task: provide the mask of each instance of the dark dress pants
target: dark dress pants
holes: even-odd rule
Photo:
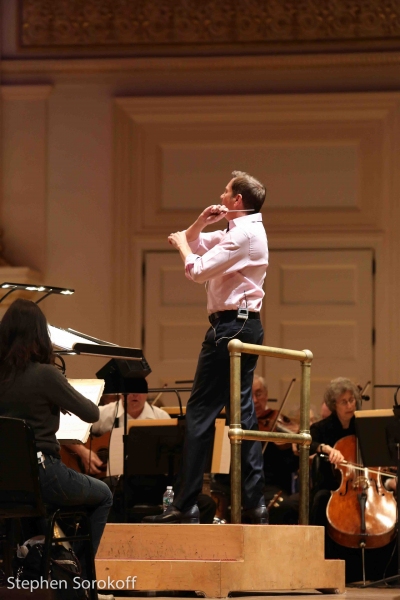
[[[234,337],[245,343],[261,344],[263,339],[263,329],[260,319],[249,319],[245,322],[231,317],[225,318],[222,312],[222,317],[213,323],[206,333],[199,358],[191,396],[187,405],[185,442],[181,467],[174,501],[174,505],[180,510],[185,510],[194,505],[202,488],[204,470],[214,434],[214,422],[225,405],[229,418],[230,398],[230,359],[227,347],[230,338]],[[242,483],[243,505],[246,509],[258,506],[263,499],[263,489],[264,481],[261,442],[243,441],[241,446],[242,454]],[[241,421],[243,429],[257,430],[258,426],[252,398],[252,388],[253,376],[258,356],[243,353],[241,361]]]

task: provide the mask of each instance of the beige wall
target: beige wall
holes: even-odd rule
[[[264,212],[271,245],[276,248],[372,248],[377,256],[375,382],[397,382],[400,350],[399,277],[400,190],[398,176],[400,96],[395,91],[370,94],[368,90],[399,89],[400,58],[378,59],[332,57],[267,58],[263,57],[160,59],[11,60],[2,54],[2,185],[1,226],[4,232],[5,254],[11,264],[39,270],[45,283],[76,288],[73,298],[51,298],[42,305],[53,324],[72,327],[114,342],[140,346],[143,318],[141,263],[144,250],[166,249],[165,236],[173,229],[183,228],[204,203],[215,200],[232,168],[244,166],[270,183],[271,202]],[[103,361],[86,358],[69,359],[69,376],[91,376]],[[8,34],[5,54],[14,53]],[[291,95],[300,91],[326,93],[322,94]],[[351,94],[335,93],[347,89]]]

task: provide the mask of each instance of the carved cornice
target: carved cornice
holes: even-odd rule
[[[400,3],[396,0],[207,0],[201,2],[194,0],[20,0],[19,11],[19,42],[22,50],[46,48],[84,48],[95,51],[104,48],[117,50],[129,49],[131,54],[151,53],[160,55],[177,52],[184,54],[208,53],[213,55],[246,52],[297,52],[308,51],[316,46],[319,50],[346,47],[359,51],[373,47],[400,47]]]
[[[25,100],[23,101],[32,100],[34,101],[39,100],[47,100],[51,93],[53,86],[49,85],[4,85],[0,87],[0,96],[5,100]]]

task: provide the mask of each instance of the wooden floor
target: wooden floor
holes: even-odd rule
[[[400,600],[400,587],[391,589],[375,588],[357,589],[353,588],[346,588],[345,594],[337,595],[301,592],[289,594],[276,592],[272,593],[267,593],[261,596],[257,595],[235,597],[241,600],[263,600],[267,599],[282,600],[312,600],[316,600],[319,598],[329,600],[339,600],[343,597],[343,600]],[[157,600],[171,600],[171,596],[157,596]],[[114,598],[130,597],[126,595],[120,596],[116,593]],[[186,600],[182,596],[179,596],[180,600]],[[191,596],[187,600],[193,600],[193,596]]]
[[[276,592],[263,595],[239,596],[240,600],[264,600],[268,599],[281,600],[317,600],[319,597],[322,600],[339,600],[343,597],[343,600],[400,600],[400,588],[394,589],[373,589],[375,588],[362,589],[346,588],[345,594],[337,595],[326,594],[322,595],[317,593],[309,594],[305,592],[289,594]],[[52,600],[51,596],[42,592],[34,592],[14,590],[12,591],[0,588],[0,600]],[[132,598],[129,592],[122,593],[114,592],[115,599]],[[157,596],[157,600],[171,600],[171,595],[167,596]],[[135,597],[144,599],[150,597],[145,595],[141,596],[135,595]],[[179,596],[179,600],[185,600],[183,596]],[[193,596],[190,596],[187,600],[193,600]]]

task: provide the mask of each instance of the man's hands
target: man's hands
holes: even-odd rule
[[[184,263],[187,256],[191,254],[192,252],[187,240],[186,233],[181,231],[173,233],[168,236],[168,240],[171,245],[178,250]]]
[[[212,205],[208,207],[200,214],[199,219],[202,219],[205,225],[208,225],[219,221],[224,218],[228,210],[226,206],[218,204],[219,205]]]
[[[173,233],[168,236],[168,240],[171,245],[179,251],[182,259],[185,262],[187,256],[192,252],[188,243],[195,241],[199,236],[202,230],[208,225],[219,221],[224,218],[228,210],[227,206],[221,205],[212,205],[203,210],[203,211],[192,225],[186,231],[181,231]]]
[[[168,238],[169,243],[175,248],[179,250],[180,247],[184,245],[188,245],[186,235],[184,231],[178,231],[178,232],[170,234]]]

